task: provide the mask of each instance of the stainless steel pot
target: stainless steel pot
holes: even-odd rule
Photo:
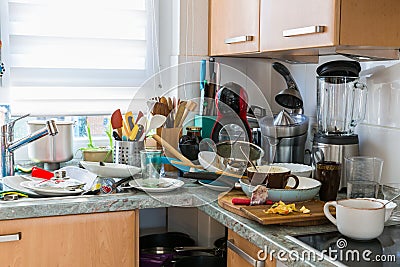
[[[74,123],[67,121],[57,121],[58,134],[55,136],[47,136],[28,145],[28,155],[31,160],[35,162],[41,162],[45,163],[45,168],[50,170],[54,170],[59,168],[59,163],[68,161],[73,158],[73,129]],[[28,124],[29,132],[32,133],[44,127],[45,125],[45,121],[36,120],[34,121],[29,121]]]

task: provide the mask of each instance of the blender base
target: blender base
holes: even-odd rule
[[[342,163],[341,172],[341,177],[340,181],[339,190],[347,187],[347,181],[346,174],[344,166],[345,158],[359,155],[359,146],[358,135],[335,136],[321,135],[317,135],[314,141],[314,145],[318,147],[324,156],[324,160],[329,161],[334,161]],[[312,165],[315,165],[314,161]]]

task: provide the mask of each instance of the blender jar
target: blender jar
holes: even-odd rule
[[[366,85],[360,82],[359,81],[358,77],[334,76],[319,76],[317,79],[317,113],[318,129],[319,133],[326,135],[349,135],[353,134],[355,126],[363,119],[365,114],[367,89]]]

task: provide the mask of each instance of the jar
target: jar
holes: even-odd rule
[[[187,128],[186,126],[187,135],[191,137],[201,137],[201,133],[202,127],[194,126],[188,126]]]

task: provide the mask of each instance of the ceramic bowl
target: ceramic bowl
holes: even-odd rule
[[[297,176],[306,177],[311,177],[311,174],[314,168],[308,165],[295,163],[274,163],[271,165],[278,166],[279,166],[287,168],[292,171],[291,172],[291,173]]]
[[[299,177],[299,184],[298,188],[294,189],[268,189],[268,199],[275,202],[281,200],[285,202],[296,202],[310,200],[314,198],[318,193],[321,186],[320,182],[314,179],[305,177]],[[240,179],[240,184],[243,192],[249,197],[251,197],[251,193],[254,188],[255,187],[250,185],[247,179]],[[294,186],[294,180],[290,179],[287,186]]]
[[[223,170],[224,168],[223,164],[220,158],[215,152],[207,151],[202,151],[198,154],[198,158],[199,162],[207,171],[214,172]]]

